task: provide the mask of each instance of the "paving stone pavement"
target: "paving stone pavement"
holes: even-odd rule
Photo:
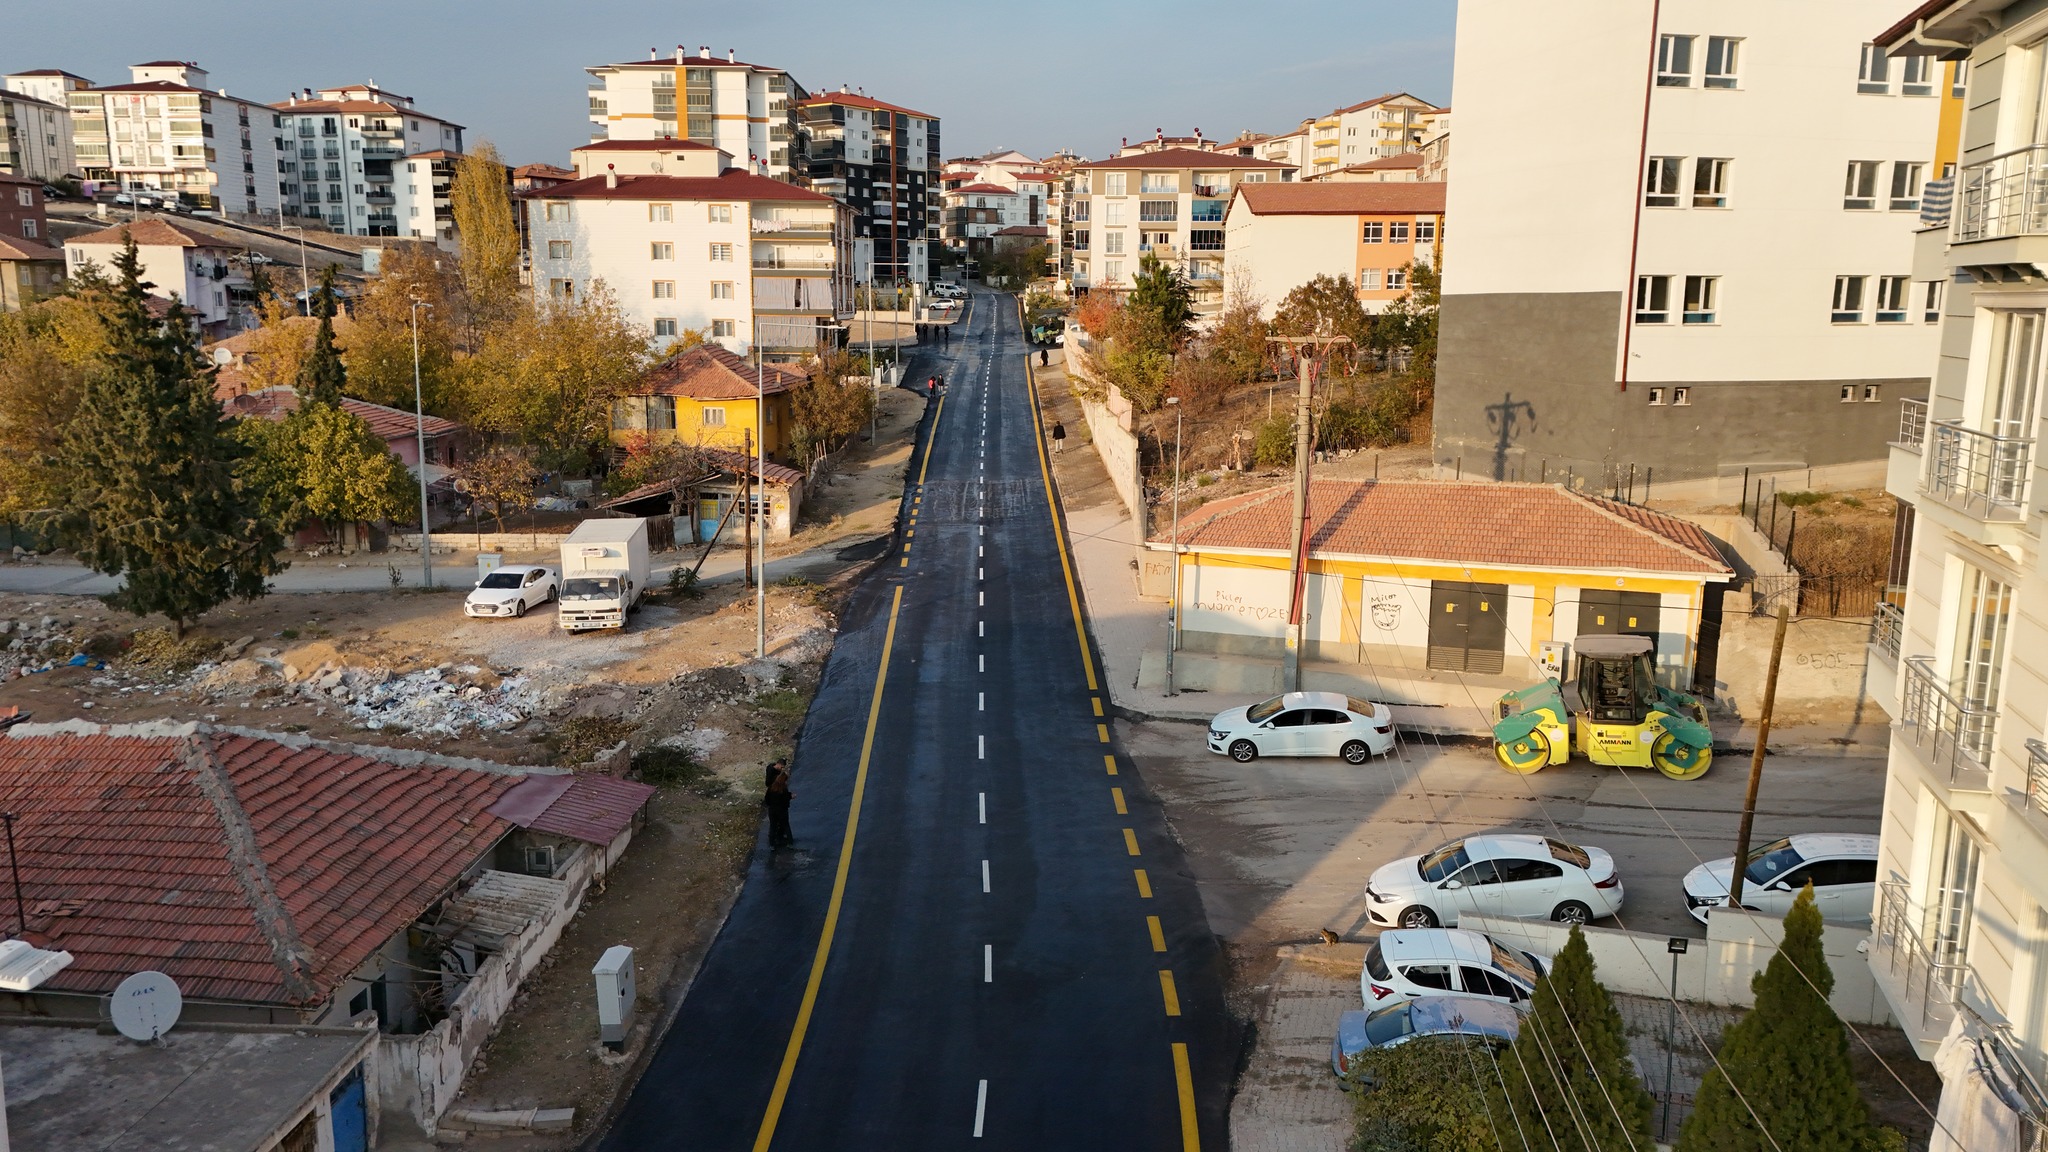
[[[1340,1013],[1359,1006],[1357,975],[1345,976],[1335,969],[1288,959],[1277,968],[1257,1033],[1257,1046],[1241,1079],[1232,1106],[1230,1123],[1232,1152],[1345,1152],[1351,1131],[1351,1101],[1338,1087],[1329,1065],[1330,1042]]]

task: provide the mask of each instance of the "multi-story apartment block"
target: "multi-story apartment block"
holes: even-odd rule
[[[1930,189],[1912,275],[1930,287],[1908,306],[1941,326],[1940,352],[1926,352],[1932,383],[1883,410],[1897,413],[1886,488],[1899,502],[1892,568],[1897,587],[1874,619],[1868,684],[1892,719],[1870,962],[1880,988],[1923,1059],[1957,1031],[1992,1059],[1941,1063],[1944,1117],[2012,1107],[1983,1082],[1982,1067],[1999,1068],[2035,1112],[2026,1131],[2039,1132],[2048,1080],[2048,665],[2048,571],[2043,565],[2042,514],[2048,511],[2048,478],[2043,478],[2043,339],[2048,310],[2035,265],[2048,257],[2048,12],[2032,2],[1936,0],[1921,4],[1861,48],[1857,86],[1875,100],[1907,101],[1925,89],[1961,94],[1967,113],[1942,126],[1934,160],[1956,160],[1952,202]]]
[[[800,184],[808,171],[803,133],[796,106],[809,95],[785,70],[737,61],[733,49],[721,60],[705,45],[692,57],[680,44],[669,57],[651,48],[648,60],[586,67],[595,80],[588,92],[593,141],[683,139],[718,147],[753,172]]]
[[[1305,182],[1314,183],[1345,182],[1419,182],[1427,165],[1425,157],[1419,152],[1408,152],[1379,158],[1341,168],[1325,170],[1305,178]]]
[[[807,136],[808,186],[852,206],[855,214],[855,278],[883,284],[925,283],[931,278],[940,241],[940,119],[930,115],[842,89],[799,101],[798,112]]]
[[[1486,461],[1497,477],[1565,472],[1597,478],[1629,465],[1654,466],[1657,481],[1861,462],[1875,475],[1896,427],[1889,401],[1921,393],[1937,333],[1922,304],[1936,273],[1915,271],[1912,247],[1940,114],[1939,85],[1927,77],[1877,84],[1857,72],[1868,0],[1814,0],[1791,6],[1764,0],[1577,1],[1568,13],[1504,0],[1467,0],[1459,6],[1454,84],[1467,144],[1447,209],[1460,237],[1445,265],[1434,429],[1438,463]],[[1565,151],[1529,130],[1529,90],[1510,73],[1528,58],[1549,59],[1568,80],[1552,95],[1603,112]],[[1787,133],[1786,108],[1827,131]]]
[[[1153,254],[1180,270],[1192,283],[1197,316],[1210,317],[1222,310],[1226,212],[1234,189],[1241,183],[1275,182],[1287,166],[1263,159],[1187,149],[1168,149],[1075,165],[1067,237],[1071,250],[1071,282],[1074,289],[1128,291],[1142,255]]]
[[[528,205],[528,242],[533,290],[543,300],[579,299],[601,279],[625,312],[660,342],[696,329],[729,351],[773,362],[802,361],[834,340],[833,330],[853,314],[853,209],[829,197],[733,167],[731,154],[696,141],[672,140],[596,142],[573,151],[579,179],[521,195]]]
[[[114,262],[129,241],[135,243],[142,279],[153,296],[178,300],[189,310],[192,321],[204,337],[215,340],[229,336],[253,316],[237,299],[248,289],[247,278],[236,270],[231,260],[245,250],[236,242],[219,240],[195,227],[157,218],[146,218],[72,238],[63,245],[69,269],[73,274],[90,265],[105,275],[113,275]]]
[[[16,310],[39,297],[56,292],[64,277],[64,256],[62,250],[50,245],[48,224],[40,180],[0,173],[0,312]]]
[[[1412,265],[1435,265],[1442,242],[1446,185],[1440,183],[1317,181],[1305,183],[1247,183],[1238,185],[1227,212],[1225,265],[1228,291],[1245,290],[1269,317],[1288,292],[1319,275],[1349,278],[1365,311],[1377,314],[1408,292]]]
[[[447,149],[430,149],[406,155],[392,166],[390,217],[396,221],[397,231],[393,234],[412,239],[429,240],[444,248],[452,249],[456,241],[451,192],[456,167],[463,154]]]
[[[208,72],[191,61],[157,61],[132,66],[128,84],[72,89],[66,97],[71,116],[76,161],[87,179],[112,182],[124,190],[175,193],[186,206],[243,214],[275,213],[280,207],[281,116],[265,104],[230,96],[225,89],[208,90]]]
[[[46,182],[78,174],[68,97],[70,91],[91,86],[89,81],[55,69],[7,74],[0,95],[0,172]]]
[[[280,116],[278,179],[284,215],[312,217],[324,221],[331,230],[351,235],[434,238],[440,235],[432,217],[414,195],[403,212],[398,208],[399,184],[417,183],[402,162],[427,151],[461,155],[463,126],[419,111],[412,99],[365,84],[304,91],[272,106]]]
[[[1070,154],[1057,154],[1045,163],[1013,150],[999,150],[983,156],[948,160],[942,173],[943,203],[941,238],[948,249],[968,255],[986,251],[993,236],[1004,229],[1046,227],[1053,236],[1055,201],[1063,199],[1068,176],[1078,159]]]
[[[1444,181],[1448,179],[1448,170],[1450,143],[1451,107],[1438,108],[1428,119],[1417,149],[1424,162],[1418,178],[1427,181]]]

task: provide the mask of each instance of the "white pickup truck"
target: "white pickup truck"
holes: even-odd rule
[[[558,602],[558,627],[569,632],[604,629],[623,629],[627,616],[647,590],[649,567],[647,524],[643,518],[597,519],[583,521],[564,540],[561,551],[561,590]]]

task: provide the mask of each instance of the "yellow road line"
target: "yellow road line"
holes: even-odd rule
[[[907,556],[900,561],[899,567],[907,567],[908,559],[907,561]]]
[[[1121,788],[1112,787],[1111,792],[1116,814],[1127,814],[1126,802]]]
[[[1181,1015],[1177,991],[1171,970],[1163,969],[1158,972],[1166,1014],[1170,1017],[1177,1017]]]
[[[1108,743],[1110,738],[1106,724],[1097,724],[1099,742]]]
[[[1146,869],[1135,869],[1134,873],[1137,885],[1141,898],[1148,899],[1152,898],[1152,891]]]
[[[1093,708],[1093,714],[1098,717],[1102,717],[1104,713],[1100,697],[1092,697],[1091,701]]]
[[[1181,1127],[1184,1152],[1199,1152],[1200,1144],[1190,1065],[1186,1043],[1172,1043],[1172,1052],[1181,1118]]]
[[[1056,550],[1060,557],[1078,642],[1082,655],[1088,689],[1094,693],[1099,687],[1080,609],[1072,565],[1064,539],[1063,524],[1053,493],[1046,448],[1034,371],[1027,351],[1024,357],[1028,388],[1032,405],[1032,420],[1038,460],[1054,531]]]
[[[1117,775],[1118,771],[1114,755],[1105,753],[1104,760],[1108,775]]]
[[[1140,849],[1133,829],[1127,827],[1122,830],[1129,856],[1140,856]]]
[[[900,585],[895,590],[871,701],[870,711],[852,792],[836,873],[815,957],[792,1031],[754,1147],[754,1152],[766,1152],[772,1141],[819,992],[845,894],[856,839],[872,750],[881,712],[882,700],[903,591]]]
[[[925,454],[920,469],[917,483],[921,488],[925,483],[925,477],[929,467],[930,460],[935,451],[938,431],[946,398],[942,393],[934,415],[934,421],[927,442]],[[921,501],[921,496],[914,498],[914,504]]]
[[[1146,917],[1154,952],[1162,953],[1167,950],[1160,918],[1156,915]]]

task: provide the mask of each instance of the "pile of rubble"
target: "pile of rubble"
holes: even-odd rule
[[[241,696],[259,701],[263,709],[291,703],[310,704],[322,710],[330,708],[367,728],[446,737],[470,731],[501,731],[515,728],[537,713],[549,712],[558,702],[555,693],[537,689],[525,676],[500,676],[476,665],[445,663],[418,671],[399,673],[380,667],[357,667],[330,661],[307,673],[278,659],[274,649],[258,649],[254,655],[198,666],[180,686],[215,703]]]
[[[73,617],[68,621],[52,614],[33,619],[0,619],[0,680],[44,672],[64,664],[79,648],[81,641],[67,628],[67,623],[78,623],[80,618]]]

